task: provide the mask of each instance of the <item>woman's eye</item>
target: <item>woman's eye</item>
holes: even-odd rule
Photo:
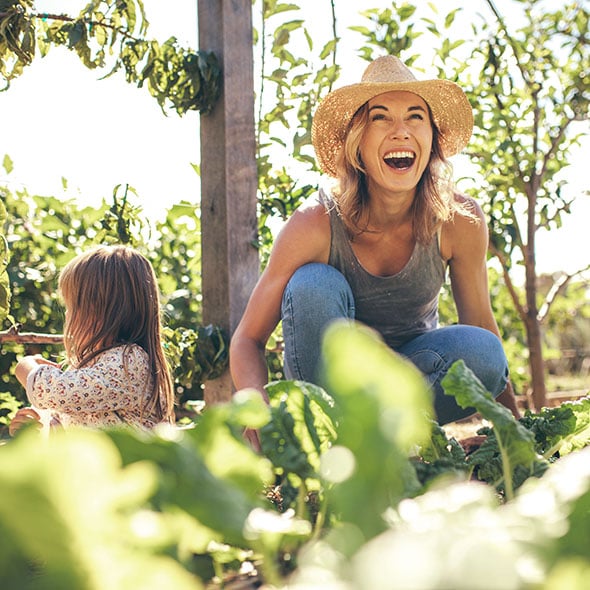
[[[410,119],[423,120],[424,120],[424,118],[422,114],[418,113],[413,113],[410,117]]]

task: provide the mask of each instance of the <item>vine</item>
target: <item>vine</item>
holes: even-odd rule
[[[31,64],[38,51],[43,58],[52,46],[64,46],[76,53],[88,69],[106,68],[109,60],[111,68],[105,79],[123,68],[127,82],[147,88],[165,113],[169,107],[181,115],[193,109],[207,115],[212,110],[220,94],[221,86],[220,67],[215,53],[181,48],[174,36],[163,43],[145,39],[148,26],[141,0],[100,0],[91,2],[75,17],[63,14],[35,13],[33,0],[0,0],[0,75],[4,81],[4,91],[8,88],[11,81],[22,74],[25,67]]]

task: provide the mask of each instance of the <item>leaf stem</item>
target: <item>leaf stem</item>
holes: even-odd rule
[[[497,431],[496,432],[496,438],[498,445],[502,462],[502,468],[504,476],[505,489],[506,499],[509,501],[514,498],[514,494],[512,474],[512,469],[508,454]]]

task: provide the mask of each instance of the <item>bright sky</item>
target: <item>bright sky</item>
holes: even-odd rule
[[[105,73],[87,70],[74,53],[60,47],[51,49],[45,58],[35,60],[6,92],[0,93],[1,132],[0,161],[6,152],[14,161],[14,171],[7,179],[12,188],[27,187],[30,193],[63,194],[61,176],[68,180],[67,197],[82,199],[86,202],[99,203],[104,196],[109,201],[115,185],[128,183],[137,190],[146,213],[158,214],[163,208],[181,200],[197,201],[199,192],[199,178],[190,163],[199,163],[199,115],[193,112],[181,117],[173,113],[166,117],[148,91],[126,83],[121,72],[105,80],[98,80]],[[149,32],[162,42],[174,33],[183,45],[197,47],[196,0],[174,0],[174,12],[171,1],[145,0],[144,3],[150,24]],[[77,14],[86,4],[86,0],[36,0],[36,9],[40,12]],[[4,170],[0,169],[0,183],[5,180]]]
[[[47,57],[35,60],[6,92],[0,92],[0,163],[5,153],[13,159],[14,170],[8,177],[0,166],[0,184],[8,184],[13,191],[26,187],[30,193],[62,195],[66,198],[78,198],[85,203],[99,203],[102,198],[110,199],[115,185],[128,183],[137,190],[146,215],[161,216],[164,209],[182,200],[198,202],[199,178],[191,166],[199,162],[199,115],[193,112],[181,117],[173,113],[166,117],[148,92],[126,83],[120,73],[106,80],[99,80],[102,73],[85,69],[76,55],[62,48],[52,48]],[[561,230],[539,235],[537,255],[540,270],[545,273],[560,270],[574,271],[590,263],[586,223],[590,216],[590,197],[581,196],[574,205],[573,214],[565,219]],[[197,47],[197,0],[143,0],[150,24],[149,35],[163,41],[174,34],[184,46]],[[567,176],[570,183],[569,194],[578,194],[589,187],[582,166],[587,165],[588,141],[585,149],[578,150],[571,161]],[[36,0],[37,12],[76,14],[86,4],[86,0]],[[310,22],[325,23],[329,17],[329,1],[301,0],[297,3],[310,14]],[[339,2],[351,10],[339,15],[339,35],[345,33],[348,26],[359,23],[357,3]],[[354,48],[343,46],[339,56],[346,61],[355,58],[346,52]],[[392,6],[390,1],[374,0],[366,6]],[[68,180],[68,190],[63,192],[62,177]],[[357,81],[355,76],[342,82]],[[324,9],[325,19],[318,14]],[[464,5],[474,6],[473,0]]]

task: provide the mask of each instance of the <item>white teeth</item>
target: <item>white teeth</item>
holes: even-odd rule
[[[408,151],[393,151],[386,154],[385,153],[384,159],[403,158],[412,158],[412,160],[415,156],[414,152]]]

